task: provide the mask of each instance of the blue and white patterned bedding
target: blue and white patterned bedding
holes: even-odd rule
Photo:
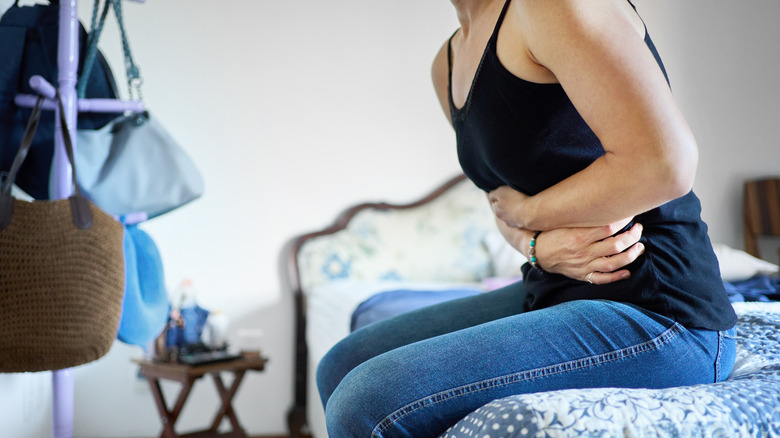
[[[734,371],[726,381],[714,384],[672,388],[660,390],[613,388],[556,391],[513,396],[494,401],[471,413],[444,433],[440,438],[559,437],[780,437],[780,303],[753,303],[733,303],[739,317],[737,326],[737,360]]]

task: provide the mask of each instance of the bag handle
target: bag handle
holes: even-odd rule
[[[106,0],[99,19],[98,15],[100,0],[95,0],[93,7],[92,21],[87,43],[86,52],[82,69],[82,73],[78,81],[77,88],[77,94],[79,98],[85,97],[88,79],[98,51],[97,44],[104,25],[107,14],[110,6],[113,6],[114,11],[118,24],[120,30],[125,61],[125,67],[128,84],[128,89],[131,100],[142,100],[141,87],[142,81],[139,70],[133,59],[124,25],[122,10],[122,0]]]
[[[13,210],[13,199],[11,195],[11,188],[15,181],[16,176],[30,149],[38,127],[42,110],[43,97],[39,95],[26,128],[18,151],[7,176],[0,187],[0,231],[10,224]],[[75,161],[70,131],[68,127],[61,96],[57,93],[56,98],[58,103],[60,124],[62,129],[62,135],[66,153],[72,169],[72,175],[73,193],[69,199],[71,212],[74,224],[80,229],[85,230],[91,227],[93,219],[91,209],[88,201],[81,193],[77,180]]]
[[[10,196],[11,188],[15,181],[16,176],[31,147],[34,137],[38,127],[42,110],[43,97],[39,95],[25,129],[20,146],[9,171],[3,182],[0,192],[3,196]]]
[[[10,193],[17,174],[32,144],[33,139],[39,123],[42,107],[43,98],[41,95],[37,100],[27,124],[23,135],[21,144],[10,169],[3,179],[0,175],[0,231],[6,228],[11,223],[13,208],[13,199]]]
[[[69,198],[71,212],[74,225],[78,228],[84,230],[89,229],[92,225],[93,219],[91,207],[87,199],[82,195],[78,184],[74,150],[70,131],[68,127],[61,95],[57,93],[60,123],[61,124],[63,141],[72,172],[72,187],[73,193]]]

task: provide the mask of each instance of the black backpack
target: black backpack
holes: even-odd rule
[[[59,20],[59,1],[52,1],[49,5],[19,6],[15,4],[0,17],[0,175],[9,170],[32,110],[15,106],[14,99],[17,94],[38,94],[29,87],[29,79],[34,75],[39,75],[58,88],[57,52]],[[16,184],[34,199],[49,199],[49,182],[53,152],[55,124],[53,111],[45,111],[41,117],[40,125],[32,147],[16,178]],[[117,90],[113,75],[104,57],[98,52],[87,83],[85,98],[117,98]],[[78,118],[78,129],[99,129],[115,118],[118,114],[94,113],[81,113]],[[80,24],[79,35],[80,59],[78,71],[81,75],[87,32]]]

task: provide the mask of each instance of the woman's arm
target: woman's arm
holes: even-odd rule
[[[557,228],[598,226],[636,215],[688,193],[692,187],[697,161],[697,150],[694,138],[675,101],[661,71],[625,9],[630,7],[625,0],[525,0],[512,2],[505,23],[510,38],[514,32],[525,44],[528,52],[523,54],[549,70],[560,83],[581,115],[602,142],[606,154],[578,173],[532,197],[518,196],[506,187],[491,193],[491,201],[498,217],[514,227],[537,230],[548,230]]]
[[[629,231],[614,237],[609,237],[624,227],[625,223],[616,223],[609,225],[590,229],[582,228],[564,228],[543,233],[539,236],[537,255],[543,268],[549,272],[561,274],[571,278],[584,281],[590,272],[596,272],[591,279],[595,284],[605,284],[626,278],[631,273],[622,268],[635,260],[644,250],[638,242],[641,235],[641,227],[636,226]],[[446,41],[435,57],[431,71],[432,79],[438,100],[447,119],[451,123],[449,110],[448,89],[449,80],[448,75],[447,45]],[[529,245],[533,232],[518,228],[514,228],[500,220],[496,220],[498,228],[506,240],[517,250],[527,256]]]

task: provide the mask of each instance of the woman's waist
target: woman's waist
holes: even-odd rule
[[[624,268],[630,270],[631,276],[627,279],[603,285],[594,285],[557,274],[551,274],[528,265],[523,268],[524,280],[527,290],[542,302],[551,299],[557,303],[576,299],[608,299],[635,303],[647,307],[662,306],[666,296],[681,298],[687,296],[696,296],[703,297],[724,291],[717,260],[707,236],[695,227],[658,225],[642,223],[644,227],[643,235],[640,240],[645,246],[645,251],[633,262]]]
[[[718,262],[711,245],[706,235],[695,239],[692,235],[684,236],[670,234],[668,229],[661,229],[651,226],[647,226],[643,224],[643,234],[639,241],[645,246],[644,252],[632,263],[619,269],[627,269],[632,273],[628,279],[613,283],[627,286],[638,282],[647,287],[657,281],[674,283],[674,278],[699,278],[704,281],[711,279],[720,280]],[[595,286],[578,280],[532,268],[529,264],[525,277],[528,285],[552,283],[565,283],[569,286]],[[543,269],[544,261],[540,259],[540,263]],[[693,234],[699,234],[694,230],[690,230]]]

